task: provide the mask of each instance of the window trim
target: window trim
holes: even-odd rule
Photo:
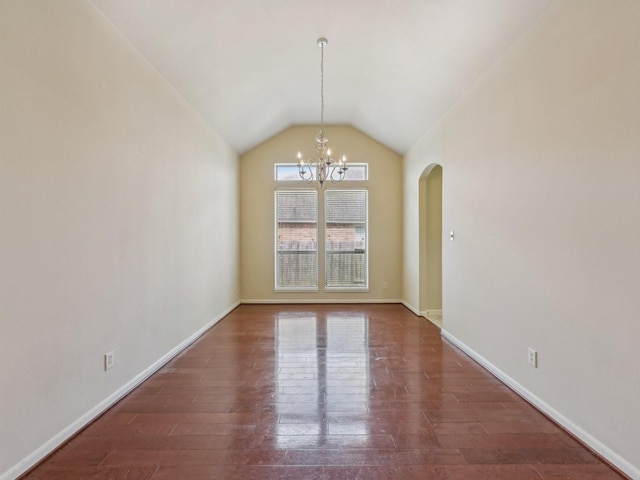
[[[317,190],[310,188],[280,188],[274,190],[274,238],[273,255],[274,263],[274,291],[279,292],[320,292],[319,252],[320,252],[318,239],[320,218],[319,215],[318,203],[319,195]],[[278,249],[279,235],[279,223],[288,223],[286,222],[279,222],[278,213],[278,192],[292,192],[294,191],[305,192],[313,192],[315,195],[315,215],[315,236],[316,240],[315,257],[315,261],[316,277],[314,286],[279,286],[278,278],[280,270],[278,268],[279,263],[278,256],[282,252]]]
[[[333,292],[368,293],[370,289],[369,233],[369,189],[365,186],[360,186],[361,182],[353,182],[352,186],[340,188],[332,187],[320,189],[316,185],[302,186],[298,185],[284,186],[279,186],[274,189],[274,221],[273,270],[274,280],[273,287],[275,293],[317,292]],[[335,190],[350,191],[365,191],[365,268],[366,272],[364,285],[344,286],[326,286],[327,274],[326,225],[326,192]],[[278,286],[278,239],[278,218],[277,213],[278,199],[278,192],[300,191],[315,192],[316,200],[316,286],[302,287]]]
[[[326,216],[327,206],[327,197],[325,193],[323,196],[323,232],[323,249],[324,277],[322,282],[324,291],[333,292],[369,292],[369,214],[369,195],[368,188],[357,187],[351,188],[337,188],[327,189],[326,192],[331,191],[349,191],[364,192],[365,196],[365,219],[364,223],[365,231],[365,248],[364,256],[365,268],[364,285],[356,285],[350,286],[346,285],[334,286],[327,286],[327,272],[328,254],[326,237],[327,231],[327,220]]]

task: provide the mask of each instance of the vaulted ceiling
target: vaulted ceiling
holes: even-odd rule
[[[451,107],[544,11],[553,0],[134,0],[91,0],[108,19],[150,63],[237,152],[242,153],[291,125],[320,123],[320,50],[316,44],[317,37],[326,36],[330,42],[325,49],[325,123],[352,125],[399,153],[404,153]]]

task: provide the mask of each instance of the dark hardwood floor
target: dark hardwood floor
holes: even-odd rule
[[[48,480],[57,479],[285,479],[442,479],[579,480],[623,478],[460,351],[443,341],[438,328],[399,305],[377,305],[287,306],[243,305],[31,472],[24,478]]]

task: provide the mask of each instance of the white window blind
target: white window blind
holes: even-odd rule
[[[367,190],[326,190],[325,195],[325,287],[330,288],[347,288],[364,289],[368,288],[367,215]]]
[[[276,289],[287,290],[300,290],[317,289],[318,281],[317,218],[318,214],[317,201],[317,190],[277,190],[275,194],[276,212],[276,270]]]

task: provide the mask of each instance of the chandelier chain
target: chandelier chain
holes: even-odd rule
[[[323,132],[324,120],[324,67],[323,69],[324,61],[324,46],[322,43],[321,48],[321,84],[321,132]]]

